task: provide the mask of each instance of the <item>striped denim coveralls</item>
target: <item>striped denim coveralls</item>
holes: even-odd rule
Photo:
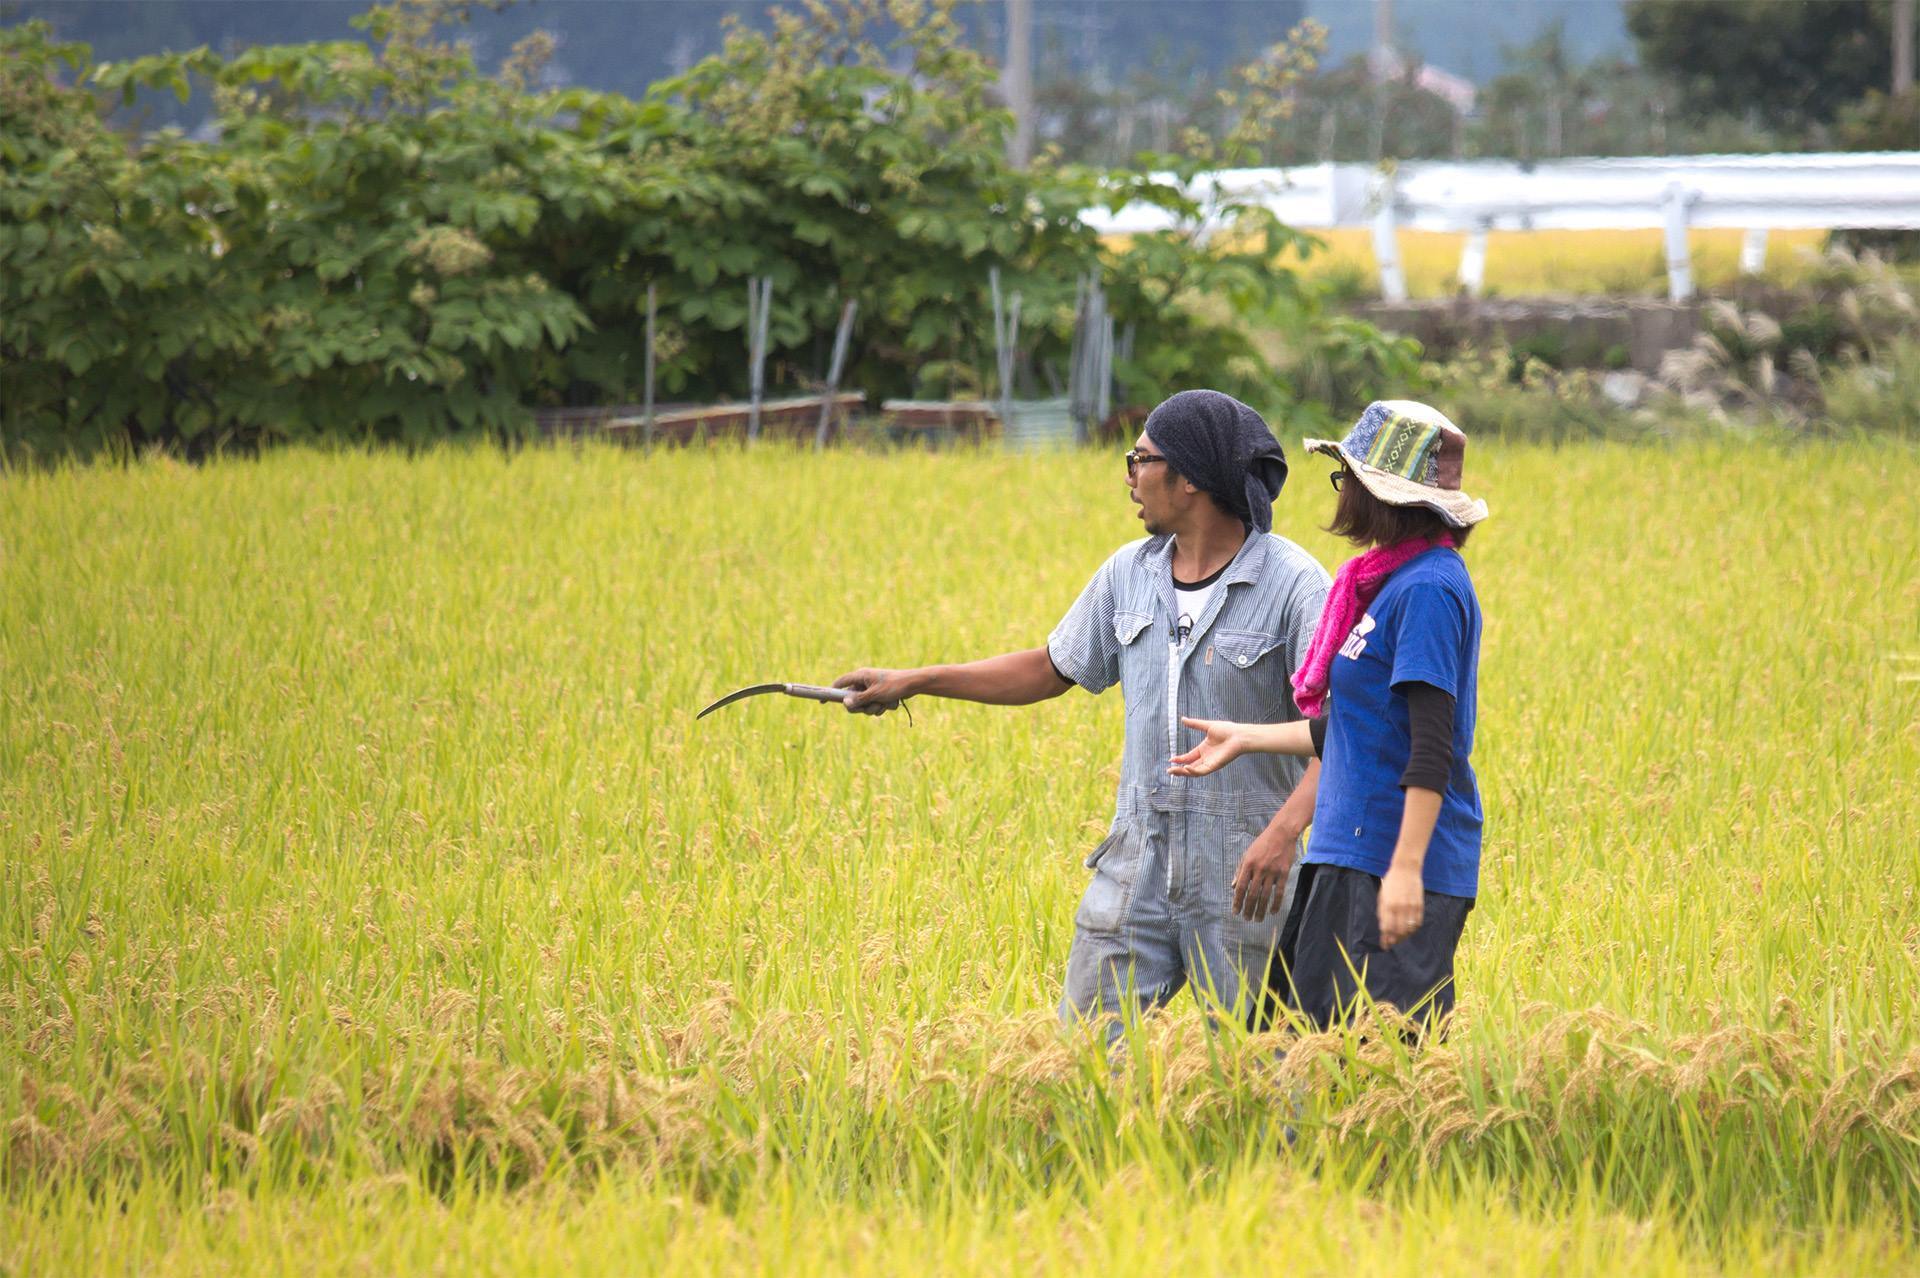
[[[1273,754],[1251,754],[1209,777],[1168,776],[1169,757],[1196,744],[1200,735],[1178,724],[1181,716],[1265,723],[1298,719],[1289,681],[1309,645],[1331,582],[1325,570],[1300,547],[1277,535],[1250,532],[1184,640],[1176,638],[1171,536],[1150,537],[1124,546],[1103,564],[1047,642],[1056,669],[1092,693],[1120,684],[1125,702],[1125,735],[1114,819],[1108,835],[1085,860],[1093,875],[1079,906],[1060,1014],[1065,1021],[1122,1010],[1129,999],[1142,1011],[1164,1004],[1190,982],[1200,1002],[1251,1018],[1259,1008],[1284,908],[1255,923],[1233,915],[1230,888],[1242,855],[1300,781],[1306,761]]]

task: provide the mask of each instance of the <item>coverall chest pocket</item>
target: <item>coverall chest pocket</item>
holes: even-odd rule
[[[1270,722],[1282,717],[1290,690],[1290,672],[1286,667],[1283,637],[1262,631],[1224,629],[1213,632],[1211,659],[1202,661],[1209,704],[1207,717],[1246,722]]]
[[[1121,609],[1113,614],[1114,636],[1120,647],[1120,662],[1123,686],[1130,703],[1147,685],[1141,681],[1155,677],[1157,665],[1165,661],[1164,650],[1155,655],[1147,638],[1151,631],[1151,613]]]

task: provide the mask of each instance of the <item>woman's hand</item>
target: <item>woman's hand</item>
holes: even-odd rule
[[[1417,931],[1422,924],[1424,916],[1424,890],[1422,872],[1417,868],[1396,865],[1391,867],[1382,879],[1378,897],[1378,925],[1383,949],[1390,949]]]
[[[1184,717],[1181,721],[1186,727],[1205,733],[1205,739],[1191,749],[1170,759],[1169,771],[1172,775],[1194,777],[1207,775],[1223,767],[1248,750],[1248,735],[1246,725],[1228,721],[1211,721]]]
[[[1418,930],[1424,919],[1424,898],[1423,865],[1442,802],[1441,793],[1418,786],[1405,787],[1402,823],[1395,850],[1378,895],[1378,919],[1382,948],[1389,949]]]
[[[1184,718],[1180,721],[1187,727],[1206,733],[1205,739],[1193,748],[1172,758],[1169,769],[1171,775],[1196,777],[1213,773],[1241,755],[1250,752],[1278,753],[1304,757],[1313,756],[1312,736],[1309,723],[1303,719],[1276,724],[1252,724]]]

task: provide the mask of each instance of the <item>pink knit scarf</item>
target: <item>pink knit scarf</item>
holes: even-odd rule
[[[1392,574],[1411,559],[1433,547],[1455,545],[1452,535],[1443,534],[1437,539],[1413,538],[1391,546],[1377,546],[1343,563],[1336,574],[1305,659],[1291,678],[1297,706],[1304,715],[1315,718],[1325,710],[1332,660],[1366,608]]]

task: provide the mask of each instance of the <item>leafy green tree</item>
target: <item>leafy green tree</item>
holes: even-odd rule
[[[126,432],[159,429],[176,398],[190,418],[198,411],[184,368],[200,343],[245,340],[246,320],[214,299],[211,282],[219,267],[214,226],[204,210],[220,196],[196,163],[198,156],[173,137],[136,152],[101,122],[105,105],[93,90],[60,81],[55,69],[81,70],[88,64],[85,46],[54,43],[44,24],[30,23],[0,34],[0,282],[0,406],[8,437],[91,451]]]
[[[1525,160],[1571,156],[1639,155],[1714,149],[1779,149],[1785,140],[1736,119],[1722,116],[1703,121],[1682,112],[1679,93],[1669,82],[1624,59],[1605,57],[1582,63],[1571,56],[1562,30],[1555,26],[1525,46],[1505,48],[1506,71],[1486,86],[1479,99],[1479,118],[1469,132],[1468,149],[1472,154]]]
[[[7,170],[0,262],[20,296],[0,330],[8,381],[7,434],[22,440],[86,449],[108,438],[181,443],[191,450],[217,441],[334,436],[424,440],[464,430],[513,427],[539,370],[515,354],[569,343],[586,325],[578,305],[548,284],[514,239],[534,227],[543,206],[517,179],[553,156],[547,137],[473,76],[463,50],[429,40],[428,14],[418,9],[375,13],[369,24],[385,44],[378,52],[356,42],[251,49],[226,62],[205,50],[94,67],[87,87],[62,87],[47,77],[50,61],[83,64],[84,50],[49,44],[37,23],[7,32],[6,93],[26,99],[0,139]],[[220,102],[221,141],[201,144],[162,132],[133,147],[103,127],[95,89],[123,95],[166,86],[185,97],[191,74],[209,78]]]
[[[1136,178],[1135,190],[1180,215],[1174,228],[1135,238],[1111,265],[1118,311],[1184,318],[1191,330],[1181,341],[1156,343],[1134,372],[1155,387],[1223,383],[1223,373],[1238,369],[1248,391],[1285,410],[1294,422],[1325,424],[1380,393],[1404,391],[1417,375],[1417,343],[1387,337],[1368,324],[1333,313],[1325,289],[1308,286],[1275,263],[1289,250],[1304,257],[1321,248],[1321,240],[1283,224],[1267,207],[1226,194],[1203,179],[1214,171],[1267,164],[1288,135],[1324,44],[1325,30],[1308,21],[1233,73],[1216,95],[1221,126],[1215,133],[1193,123],[1181,134],[1179,152],[1138,156],[1141,168],[1166,172],[1171,180],[1164,191]],[[1256,347],[1250,337],[1255,328],[1278,337],[1277,359]],[[1205,305],[1222,306],[1237,322],[1224,326],[1203,320]]]
[[[1889,82],[1891,70],[1891,0],[1652,0],[1629,0],[1627,19],[1643,64],[1670,78],[1680,88],[1686,109],[1699,114],[1745,115],[1783,128],[1830,122],[1845,107]]]
[[[965,47],[945,5],[909,0],[811,0],[761,32],[736,27],[721,53],[637,100],[585,90],[534,91],[546,46],[533,37],[492,77],[440,29],[447,4],[408,0],[375,8],[363,22],[370,40],[250,48],[227,58],[203,49],[98,66],[35,23],[0,31],[0,360],[0,446],[81,453],[119,442],[183,448],[307,439],[424,442],[456,434],[523,434],[537,405],[632,401],[640,385],[649,286],[660,299],[659,366],[666,393],[708,399],[743,391],[747,281],[774,278],[770,348],[790,383],[824,364],[824,340],[845,300],[861,304],[852,380],[882,396],[939,384],[982,385],[990,269],[1027,296],[1025,378],[1064,381],[1076,280],[1100,271],[1116,321],[1134,336],[1118,373],[1137,399],[1205,383],[1273,404],[1288,386],[1249,341],[1250,322],[1300,294],[1275,254],[1306,241],[1262,210],[1195,198],[1203,170],[1257,160],[1301,69],[1284,55],[1250,67],[1219,104],[1228,126],[1154,162],[1178,180],[1044,161],[1020,172],[1003,161],[1008,117],[991,103],[992,70]],[[208,84],[220,130],[212,142],[163,131],[133,143],[105,125],[111,99],[164,89],[185,96]],[[1178,229],[1106,245],[1079,218],[1086,207],[1136,200],[1173,210]]]

